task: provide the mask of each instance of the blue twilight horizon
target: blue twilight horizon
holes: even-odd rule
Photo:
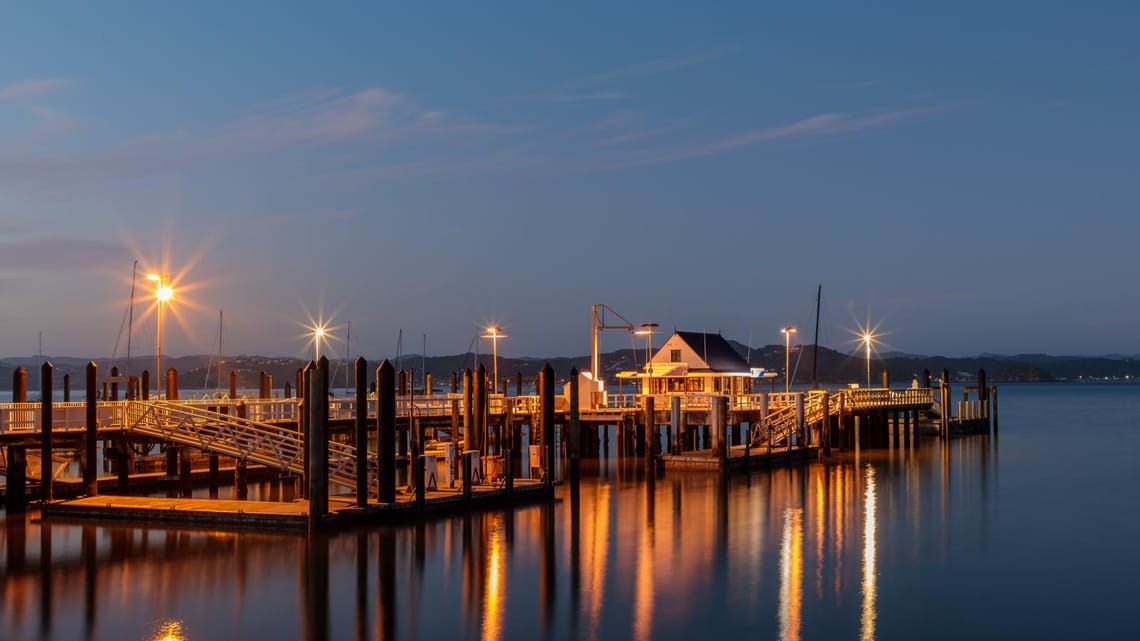
[[[820,344],[855,351],[859,326],[877,326],[881,349],[925,354],[1140,353],[1140,302],[1131,283],[1140,228],[1140,127],[1140,6],[1127,2],[959,2],[642,4],[549,6],[532,3],[79,3],[4,7],[0,30],[0,356],[44,353],[70,355],[122,353],[133,262],[139,262],[132,327],[135,353],[152,352],[156,335],[150,272],[170,275],[176,289],[163,332],[164,355],[215,352],[223,309],[225,352],[304,356],[312,350],[306,325],[328,320],[338,354],[350,322],[353,353],[392,354],[402,329],[404,352],[443,354],[492,350],[480,328],[494,322],[507,333],[497,350],[507,356],[582,355],[589,351],[590,305],[605,302],[636,324],[715,332],[751,345],[782,344],[781,327],[796,324],[798,342],[811,343],[817,285],[823,286]],[[616,331],[602,335],[604,351],[632,345]]]

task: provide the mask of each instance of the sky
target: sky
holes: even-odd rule
[[[781,326],[798,325],[797,341],[812,342],[818,286],[822,285],[820,344],[854,352],[857,328],[875,327],[878,349],[930,355],[1140,353],[1140,298],[1134,285],[1140,222],[1140,6],[1133,2],[648,2],[644,3],[163,3],[36,3],[4,7],[0,36],[0,357],[53,354],[100,357],[125,353],[129,327],[134,354],[153,353],[157,337],[152,272],[170,276],[176,295],[164,309],[163,353],[217,353],[221,309],[223,353],[305,356],[313,350],[306,326],[326,322],[335,341],[324,350],[375,357],[424,351],[433,356],[492,349],[480,327],[501,325],[500,355],[538,357],[589,353],[591,305],[604,303],[634,324],[715,332],[751,345],[782,344]],[[621,330],[602,334],[604,350],[645,344]]]

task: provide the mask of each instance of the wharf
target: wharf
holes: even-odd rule
[[[819,448],[815,446],[806,447],[774,448],[770,450],[759,448],[747,448],[743,445],[730,447],[727,453],[726,462],[729,471],[756,469],[764,468],[777,464],[811,459],[818,456]],[[721,461],[713,449],[704,449],[675,454],[661,454],[660,459],[665,470],[682,470],[717,471],[721,469]]]
[[[99,495],[43,504],[41,509],[44,518],[64,520],[125,520],[133,523],[186,524],[204,525],[228,529],[267,528],[282,530],[306,530],[310,528],[309,501],[302,499],[287,502]],[[515,479],[511,492],[501,485],[475,485],[468,500],[461,489],[446,488],[426,491],[423,509],[419,509],[413,493],[400,494],[394,503],[369,502],[367,507],[359,507],[351,497],[329,496],[329,512],[321,519],[320,528],[333,528],[357,525],[384,525],[465,511],[543,502],[550,497],[549,489],[541,482],[533,479]]]

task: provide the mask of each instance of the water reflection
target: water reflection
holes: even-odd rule
[[[876,516],[877,500],[874,467],[865,466],[864,522],[862,568],[863,573],[862,588],[861,630],[860,637],[863,641],[872,641],[875,637],[876,605],[876,585],[877,581],[876,562]]]
[[[565,486],[558,504],[438,520],[414,527],[391,527],[316,536],[41,522],[36,515],[6,517],[0,530],[0,638],[75,639],[209,638],[350,639],[361,641],[404,638],[557,639],[685,639],[710,635],[873,639],[882,634],[880,613],[908,606],[883,603],[879,585],[916,563],[950,553],[943,540],[952,495],[957,537],[972,523],[985,524],[985,494],[995,488],[994,456],[979,439],[953,448],[925,447],[903,456],[864,452],[855,460],[771,470],[727,479],[701,474],[670,473],[651,483],[643,471],[620,469],[608,478],[588,469],[577,493]],[[178,627],[155,628],[155,620]],[[667,513],[657,520],[657,504]]]
[[[183,631],[183,622],[178,620],[171,620],[160,623],[157,627],[152,637],[150,637],[150,641],[186,641],[187,639]]]

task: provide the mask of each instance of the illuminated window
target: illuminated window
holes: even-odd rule
[[[682,362],[681,355],[681,349],[670,349],[670,362],[677,363]]]

